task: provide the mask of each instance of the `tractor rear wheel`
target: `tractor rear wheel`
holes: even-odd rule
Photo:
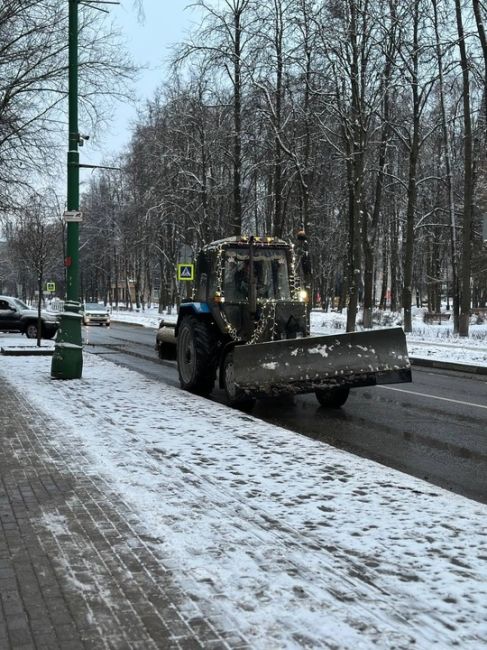
[[[208,396],[213,388],[216,376],[216,340],[208,324],[190,316],[184,318],[179,328],[177,339],[177,361],[180,384],[183,389],[204,396]]]
[[[349,395],[350,388],[347,386],[338,386],[340,387],[316,388],[315,393],[318,401],[322,407],[331,408],[339,408],[345,403]]]
[[[247,395],[242,391],[239,390],[235,385],[233,358],[233,349],[226,354],[223,364],[222,373],[223,371],[223,385],[229,405],[242,411],[249,412],[253,409],[256,399]]]

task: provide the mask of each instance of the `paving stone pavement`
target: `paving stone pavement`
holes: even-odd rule
[[[171,572],[151,550],[151,540],[137,530],[137,517],[100,476],[92,474],[82,452],[68,452],[50,443],[50,429],[52,425],[0,377],[0,650],[42,650],[115,649],[146,650],[162,648],[166,650],[221,649],[243,650],[250,647],[237,631],[220,632],[203,615],[189,595],[181,593],[171,579]]]

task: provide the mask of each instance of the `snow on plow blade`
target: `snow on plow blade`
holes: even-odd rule
[[[236,386],[248,394],[263,395],[275,395],[281,393],[300,393],[311,392],[318,387],[338,385],[359,386],[406,382],[411,381],[411,372],[404,332],[401,327],[391,329],[282,340],[264,343],[237,346],[234,350],[234,369]]]

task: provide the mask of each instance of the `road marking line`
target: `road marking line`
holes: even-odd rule
[[[423,397],[428,397],[439,400],[456,403],[457,404],[472,406],[479,408],[487,409],[487,405],[482,405],[459,400],[426,394],[423,393],[382,385],[377,386],[384,389],[416,395]]]

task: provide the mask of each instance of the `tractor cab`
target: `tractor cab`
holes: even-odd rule
[[[197,261],[197,276],[196,299],[206,303],[221,331],[225,331],[235,340],[251,341],[255,342],[280,338],[291,338],[301,331],[304,336],[307,331],[305,302],[303,293],[296,289],[293,248],[285,242],[276,238],[232,237],[212,244],[201,251]]]

